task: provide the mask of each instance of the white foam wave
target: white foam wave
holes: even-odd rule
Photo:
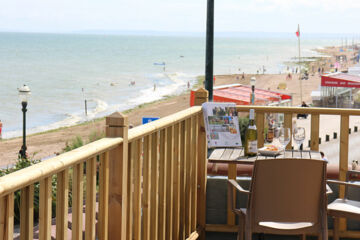
[[[187,89],[187,83],[189,82],[191,86],[196,80],[195,76],[185,74],[179,72],[165,73],[156,74],[154,78],[158,79],[155,91],[153,86],[149,85],[149,87],[140,91],[139,97],[134,97],[126,102],[118,104],[110,105],[102,99],[92,99],[88,100],[88,111],[87,117],[83,111],[75,113],[67,114],[65,118],[59,121],[46,125],[27,129],[27,134],[32,134],[75,125],[95,118],[102,117],[113,111],[123,111],[137,106],[141,104],[159,100],[168,95],[176,95],[181,93]],[[3,132],[2,138],[6,139],[22,136],[22,130],[17,130],[15,131]]]
[[[109,106],[108,105],[105,101],[98,99],[92,99],[92,101],[96,103],[96,105],[94,109],[89,111],[88,110],[88,114],[87,118],[91,118],[90,119],[94,118],[99,114],[107,110]]]
[[[174,73],[166,73],[156,76],[170,80],[170,84],[157,84],[154,90],[154,86],[140,91],[140,96],[129,100],[128,104],[132,106],[140,105],[140,104],[154,101],[159,100],[169,95],[175,95],[179,94],[184,91],[187,87],[187,82],[193,83],[195,80],[195,76],[191,76],[183,73],[176,72]]]

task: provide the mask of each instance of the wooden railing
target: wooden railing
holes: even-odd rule
[[[13,239],[14,225],[14,192],[21,191],[20,218],[20,239],[33,239],[34,220],[34,193],[35,185],[39,184],[39,239],[50,239],[51,228],[53,179],[56,175],[56,239],[63,239],[117,239],[204,239],[204,230],[211,231],[236,231],[235,218],[229,208],[227,225],[206,225],[205,219],[207,163],[206,158],[207,148],[203,117],[201,107],[197,106],[185,110],[151,123],[128,130],[128,121],[126,116],[116,113],[106,118],[106,138],[97,141],[77,149],[0,178],[0,239]],[[247,112],[253,107],[256,112],[256,123],[258,130],[258,145],[263,147],[265,113],[284,113],[284,125],[291,128],[294,114],[311,114],[311,150],[319,150],[319,141],[320,115],[337,115],[341,117],[340,132],[340,179],[344,181],[348,165],[349,116],[360,116],[360,110],[311,108],[237,106],[238,112]],[[207,92],[203,90],[196,91],[195,105],[199,105],[207,100]],[[69,185],[71,181],[71,211],[72,217],[71,236],[68,236],[69,198]],[[236,166],[230,166],[228,173],[233,180],[236,176]],[[351,233],[346,235],[346,222],[342,220],[341,225],[343,236],[356,236]],[[340,195],[344,195],[344,189],[340,189]],[[85,219],[83,214],[85,205]]]
[[[340,127],[340,138],[339,145],[340,143],[339,160],[339,179],[345,181],[346,173],[348,170],[349,135],[349,122],[350,116],[360,116],[360,110],[356,109],[342,109],[320,108],[288,107],[278,107],[256,106],[237,106],[237,112],[249,112],[250,109],[255,109],[256,115],[256,123],[258,134],[258,147],[264,147],[265,118],[267,113],[280,113],[284,114],[284,127],[292,128],[292,121],[296,114],[309,114],[311,117],[310,144],[310,150],[319,150],[319,143],[320,115],[336,115],[341,117]],[[227,212],[227,225],[206,225],[206,231],[225,232],[236,232],[237,228],[235,225],[235,215],[231,210],[229,201]],[[341,219],[340,230],[342,231],[341,236],[344,237],[353,237],[360,238],[360,231],[346,231],[346,219]],[[228,169],[228,179],[236,179],[236,164],[231,164]],[[339,194],[342,198],[345,193],[345,188],[340,186]],[[287,149],[291,149],[291,142],[287,145]],[[237,197],[235,193],[233,197]]]
[[[86,197],[85,203],[86,207],[85,212],[85,239],[95,239],[96,173],[99,170],[100,176],[99,192],[104,192],[109,185],[104,180],[108,175],[108,152],[112,149],[122,144],[123,139],[119,138],[105,138],[72,151],[10,174],[0,178],[0,239],[13,239],[14,219],[14,193],[20,190],[20,239],[33,239],[34,220],[34,185],[39,183],[39,239],[50,239],[51,231],[53,176],[57,176],[56,183],[56,239],[67,239],[68,219],[69,173],[72,172],[72,239],[82,239],[83,233],[83,205],[84,163],[86,163]],[[107,214],[104,212],[108,203],[101,197],[99,203],[100,204],[98,221],[99,232],[104,233],[106,228]],[[97,171],[97,155],[100,159],[99,169]]]
[[[196,239],[205,235],[201,233],[205,228],[207,146],[201,107],[193,107],[153,122],[128,130],[127,117],[117,113],[106,118],[106,138],[94,142],[69,152],[0,178],[0,240],[14,238],[14,192],[21,191],[20,222],[20,239],[24,240],[33,239],[34,229],[34,186],[39,183],[39,239],[51,239],[51,232],[53,177],[56,176],[56,239],[84,239],[108,239]],[[72,217],[71,236],[68,236],[69,198],[69,174],[71,178],[72,205],[71,210]],[[207,92],[202,92],[196,100],[199,104],[206,100]],[[85,204],[85,218],[82,217]],[[97,174],[99,184],[97,188]],[[86,172],[84,177],[84,164]]]

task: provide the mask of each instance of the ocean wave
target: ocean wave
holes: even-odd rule
[[[141,104],[159,100],[169,95],[177,95],[183,92],[187,88],[187,84],[189,81],[191,86],[195,80],[195,76],[188,75],[184,73],[178,72],[173,73],[164,73],[155,75],[156,79],[154,81],[154,85],[146,89],[140,90],[140,96],[133,98],[128,101],[128,104],[132,106],[136,106]]]
[[[115,111],[122,111],[130,109],[142,104],[162,99],[166,96],[171,95],[178,95],[187,89],[187,84],[189,81],[191,86],[196,81],[196,77],[194,76],[179,72],[175,72],[173,73],[163,73],[155,74],[154,77],[156,84],[155,91],[153,86],[149,85],[149,87],[141,90],[139,95],[135,97],[131,97],[129,100],[122,103],[112,104],[110,105],[105,101],[99,98],[89,99],[87,103],[88,107],[87,116],[85,115],[85,111],[65,114],[65,118],[59,121],[50,124],[27,129],[27,134],[32,134],[75,125],[97,118],[105,116]],[[16,130],[14,131],[3,132],[2,138],[6,139],[22,136],[22,130]]]
[[[92,99],[91,101],[95,102],[96,103],[96,107],[92,110],[88,111],[88,116],[86,117],[91,119],[94,118],[99,114],[107,110],[109,106],[106,102],[100,99]]]

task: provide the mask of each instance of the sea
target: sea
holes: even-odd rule
[[[46,33],[5,33],[0,33],[0,119],[3,124],[2,138],[10,138],[21,136],[23,123],[20,100],[18,96],[18,88],[25,84],[32,90],[28,101],[26,126],[28,134],[69,126],[105,116],[115,111],[121,111],[133,108],[141,104],[161,99],[167,96],[180,94],[188,89],[188,83],[192,86],[205,71],[205,35],[159,35],[143,34],[129,35],[81,33],[52,34]],[[224,74],[255,73],[264,67],[267,74],[285,72],[287,62],[295,61],[298,51],[298,40],[294,33],[288,34],[277,34],[245,33],[236,36],[228,35],[216,36],[214,43],[214,74]],[[305,57],[320,56],[316,49],[342,44],[340,36],[313,35],[301,38],[301,55]],[[85,99],[87,103],[87,114],[85,114]]]

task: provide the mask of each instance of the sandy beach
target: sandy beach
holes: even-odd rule
[[[41,159],[55,155],[57,153],[61,153],[67,142],[71,142],[74,138],[78,136],[82,137],[85,142],[88,141],[89,136],[95,132],[100,133],[104,131],[106,121],[102,119],[70,127],[33,135],[27,137],[28,156],[32,156],[36,159]],[[297,75],[293,74],[291,79],[287,79],[285,74],[246,74],[245,79],[241,80],[241,75],[237,74],[229,75],[216,75],[215,86],[234,83],[249,84],[250,77],[255,76],[257,80],[256,87],[291,94],[293,97],[293,106],[300,105],[300,82]],[[175,96],[140,107],[134,109],[127,113],[130,123],[134,126],[140,125],[142,117],[148,116],[155,117],[163,117],[187,108],[189,107],[189,91],[179,96]],[[302,80],[302,89],[303,101],[311,103],[311,91],[318,89],[321,79],[319,73],[312,74],[311,69],[318,69],[318,67],[324,67],[324,71],[328,71],[330,64],[335,62],[334,54],[339,52],[339,48],[327,48],[321,51],[327,55],[331,55],[331,58],[321,58],[319,61],[313,62],[309,65],[310,72],[308,80]],[[5,140],[0,141],[0,166],[5,166],[14,162],[17,158],[17,154],[21,146],[22,142],[21,138]],[[287,88],[283,90],[276,89],[280,83],[286,83]],[[348,55],[348,59],[353,56],[351,51],[343,53]]]

